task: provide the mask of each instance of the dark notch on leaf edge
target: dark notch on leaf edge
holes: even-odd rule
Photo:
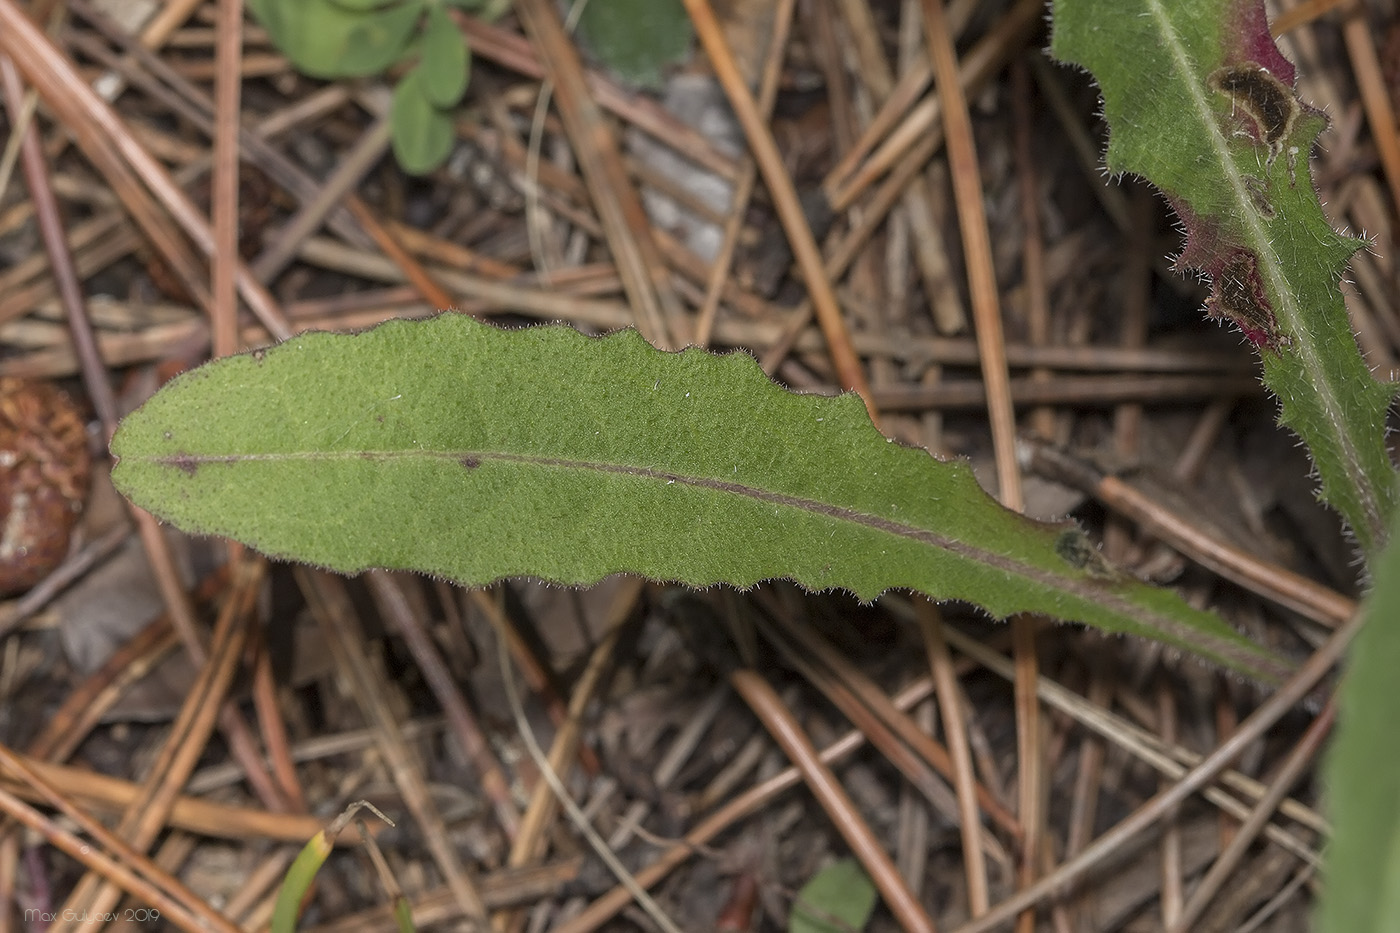
[[[1258,347],[1274,349],[1291,341],[1279,332],[1276,319],[1260,278],[1257,257],[1249,250],[1237,249],[1232,251],[1212,274],[1212,287],[1207,306],[1212,317],[1227,317],[1236,324],[1250,341]]]

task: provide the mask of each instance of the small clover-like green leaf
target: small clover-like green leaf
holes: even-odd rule
[[[874,884],[854,859],[843,859],[832,863],[820,871],[803,886],[790,913],[788,927],[789,933],[855,933],[863,930],[875,905],[876,895]]]
[[[602,61],[627,81],[647,87],[660,86],[665,67],[678,61],[688,54],[693,34],[693,27],[681,0],[590,0],[582,14],[579,26],[580,36]]]
[[[436,108],[452,108],[459,102],[467,87],[469,71],[469,50],[461,31],[442,6],[434,4],[428,11],[423,37],[420,66],[425,96]]]
[[[297,69],[313,77],[327,79],[368,76],[381,72],[402,57],[421,15],[422,0],[414,0],[376,9],[354,10],[327,0],[250,0],[250,9],[267,30],[271,39]]]
[[[393,151],[400,166],[409,174],[424,174],[437,168],[449,156],[455,136],[455,127],[449,114],[434,106],[426,95],[421,67],[416,67],[401,79],[394,92],[390,122]]]
[[[422,0],[411,0],[406,3],[371,12],[363,16],[358,27],[348,34],[345,50],[345,55],[360,76],[378,74],[402,58],[407,51],[421,17]]]

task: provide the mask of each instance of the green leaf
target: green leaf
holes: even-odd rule
[[[600,59],[626,81],[652,88],[661,85],[664,67],[683,59],[689,52],[694,30],[681,0],[590,0],[582,14],[579,25],[580,36]]]
[[[1362,360],[1351,331],[1339,283],[1350,257],[1362,241],[1338,235],[1327,223],[1311,180],[1309,156],[1327,119],[1299,100],[1294,90],[1294,70],[1269,37],[1262,0],[1054,0],[1052,52],[1057,58],[1089,68],[1101,86],[1110,132],[1106,162],[1111,172],[1139,174],[1166,193],[1189,234],[1178,265],[1199,269],[1213,279],[1209,310],[1234,322],[1262,354],[1266,384],[1281,401],[1281,421],[1298,433],[1309,447],[1321,480],[1320,496],[1343,515],[1365,556],[1374,559],[1384,544],[1399,500],[1384,439],[1386,414],[1396,388],[1376,381]]]
[[[367,76],[380,73],[402,57],[421,15],[422,1],[417,0],[377,9],[356,10],[330,0],[249,0],[250,9],[267,30],[271,39],[299,70],[313,77],[326,79]]]
[[[1375,566],[1376,585],[1365,608],[1367,621],[1350,649],[1346,676],[1339,691],[1339,719],[1335,738],[1322,771],[1334,836],[1326,851],[1323,892],[1317,914],[1319,933],[1386,933],[1400,929],[1400,762],[1396,742],[1396,723],[1400,721],[1400,694],[1395,685],[1395,673],[1400,666],[1400,546],[1390,545]]]
[[[186,530],[235,537],[266,553],[350,572],[372,567],[411,568],[472,585],[524,574],[566,584],[587,584],[621,571],[700,586],[788,577],[811,589],[843,588],[867,600],[895,587],[978,603],[998,618],[1026,610],[1156,639],[1268,681],[1285,676],[1289,666],[1169,591],[1145,586],[1108,567],[1077,526],[1036,522],[1004,509],[982,490],[965,462],[940,463],[924,451],[888,442],[871,423],[859,396],[827,398],[792,394],[771,383],[749,355],[656,351],[633,331],[592,339],[562,326],[503,331],[456,313],[422,322],[395,321],[358,335],[305,334],[269,350],[218,360],[177,378],[126,420],[112,444],[117,487],[139,505]]]
[[[351,803],[324,829],[317,833],[308,841],[288,868],[278,892],[269,926],[270,933],[295,933],[298,916],[317,874],[334,848],[334,841],[361,809],[368,809],[392,827],[393,823],[371,804],[364,800]],[[393,883],[395,919],[400,933],[415,933],[410,906]]]
[[[399,2],[399,0],[328,0],[331,4],[348,11],[360,13],[382,9]]]
[[[394,92],[391,115],[391,132],[393,149],[399,165],[409,174],[424,174],[437,168],[449,156],[455,137],[455,128],[450,115],[435,107],[426,96],[421,68],[417,66],[399,82]]]
[[[451,108],[457,104],[465,92],[468,81],[469,50],[461,31],[442,6],[434,5],[429,10],[424,31],[420,65],[425,96],[437,108]]]
[[[834,862],[820,871],[803,886],[790,914],[788,928],[791,933],[848,933],[864,929],[876,902],[876,890],[871,880],[854,859],[845,859]]]

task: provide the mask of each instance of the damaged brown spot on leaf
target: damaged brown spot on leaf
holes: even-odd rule
[[[165,465],[173,467],[183,472],[187,475],[192,476],[197,472],[199,465],[198,459],[188,454],[178,454],[166,458],[162,461]]]
[[[1266,219],[1274,218],[1275,212],[1269,197],[1269,184],[1267,179],[1247,175],[1244,179],[1244,187],[1250,198],[1252,205],[1259,214]]]
[[[468,469],[474,469],[480,466],[481,461],[478,457],[470,455],[461,458],[459,462],[464,467]]]
[[[1246,250],[1234,250],[1214,274],[1207,308],[1212,317],[1226,317],[1237,325],[1250,341],[1260,348],[1274,348],[1291,342],[1279,332],[1276,319],[1260,278],[1257,260],[1253,253]]]
[[[1056,540],[1055,547],[1057,554],[1077,569],[1084,570],[1089,576],[1100,579],[1111,579],[1117,576],[1116,572],[1085,533],[1081,529],[1071,528],[1063,532]]]
[[[1301,113],[1302,106],[1295,92],[1270,72],[1254,62],[1247,62],[1219,69],[1210,75],[1209,83],[1213,90],[1230,97],[1233,110],[1243,110],[1253,120],[1256,137],[1268,146],[1270,163],[1281,152]]]

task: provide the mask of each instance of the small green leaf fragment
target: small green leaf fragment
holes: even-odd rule
[[[842,859],[831,864],[820,871],[803,886],[791,911],[788,927],[789,933],[850,933],[864,929],[876,902],[876,891],[873,883],[855,859]]]
[[[399,933],[415,933],[416,929],[412,916],[412,908],[406,897],[400,894],[393,900],[393,913]]]
[[[423,39],[420,64],[424,93],[429,102],[439,108],[452,108],[459,102],[467,87],[469,71],[469,50],[461,31],[440,4],[429,8]]]
[[[666,67],[684,58],[689,52],[694,30],[681,0],[590,0],[580,19],[579,32],[582,39],[600,59],[626,81],[651,88],[659,87]]]
[[[450,116],[433,105],[426,96],[420,67],[416,67],[399,82],[394,92],[391,116],[391,132],[393,149],[400,166],[409,174],[425,174],[437,168],[449,156],[455,136],[455,128]]]
[[[334,847],[327,830],[322,830],[313,836],[302,849],[286,873],[276,901],[270,924],[270,933],[295,933],[300,906],[321,867]]]
[[[1395,725],[1400,721],[1400,692],[1396,688],[1396,671],[1400,669],[1400,534],[1392,533],[1391,543],[1375,565],[1376,586],[1365,607],[1367,621],[1351,647],[1345,677],[1339,690],[1339,723],[1322,772],[1334,837],[1325,852],[1324,886],[1317,913],[1319,933],[1378,933],[1400,930],[1400,746]]]

